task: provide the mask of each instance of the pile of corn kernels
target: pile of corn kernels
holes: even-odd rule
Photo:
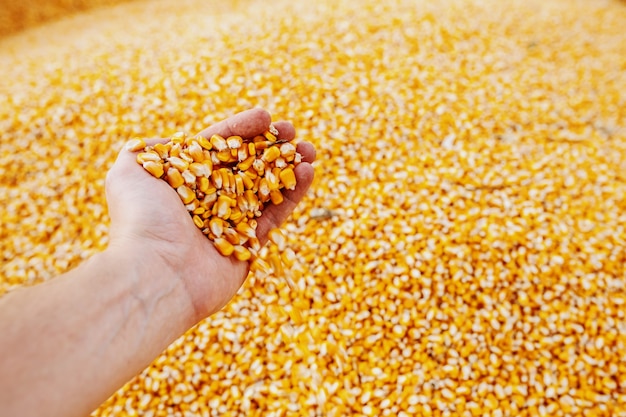
[[[285,247],[285,238],[278,228],[271,229],[268,234],[273,256],[269,256],[267,262],[259,257],[262,247],[257,234],[257,218],[261,217],[265,208],[271,204],[280,205],[284,200],[282,192],[286,190],[295,190],[297,182],[294,170],[302,158],[292,140],[278,140],[278,129],[270,124],[269,130],[250,139],[235,135],[225,138],[215,133],[210,139],[201,135],[187,135],[183,132],[177,132],[165,142],[147,146],[143,139],[135,138],[126,143],[126,150],[139,152],[135,159],[150,174],[167,182],[177,193],[197,228],[212,241],[219,253],[226,257],[231,256],[240,261],[249,262],[251,272],[284,274],[282,263],[291,264],[295,259],[295,252]]]
[[[0,37],[13,34],[27,28],[41,24],[48,21],[65,18],[79,12],[97,7],[109,6],[132,0],[18,0],[3,0],[0,9]]]
[[[108,219],[104,197],[104,176],[129,137],[197,131],[238,111],[257,106],[270,110],[274,120],[291,120],[300,138],[317,146],[316,178],[308,195],[284,226],[287,247],[298,256],[289,270],[295,288],[277,277],[251,277],[230,304],[176,341],[144,371],[96,410],[92,416],[409,416],[626,415],[626,31],[626,4],[620,0],[350,0],[290,1],[146,0],[93,11],[0,39],[0,255],[0,293],[55,277],[107,246]]]

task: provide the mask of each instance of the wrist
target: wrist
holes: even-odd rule
[[[137,245],[112,245],[96,256],[95,262],[100,267],[109,269],[110,273],[111,285],[117,285],[125,296],[139,300],[147,306],[147,312],[159,308],[172,318],[171,323],[174,327],[172,331],[181,334],[191,327],[199,320],[189,293],[181,276],[176,270],[158,257]]]

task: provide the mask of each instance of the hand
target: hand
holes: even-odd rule
[[[106,177],[106,193],[111,221],[109,249],[135,258],[137,262],[149,266],[151,271],[167,274],[174,280],[179,280],[186,290],[198,321],[219,310],[232,298],[243,283],[248,272],[248,264],[219,254],[211,242],[194,224],[176,192],[163,180],[154,178],[136,162],[136,154],[123,149]],[[315,158],[315,151],[311,143],[301,142],[297,148],[304,161],[295,168],[297,186],[295,190],[285,190],[283,204],[267,206],[258,222],[257,234],[262,244],[266,241],[269,230],[280,225],[288,216],[302,198],[313,180],[313,169],[311,165]],[[200,134],[209,138],[215,133],[225,137],[236,135],[244,137],[252,137],[267,131],[271,123],[271,116],[263,109],[252,109],[235,115],[204,130]],[[295,131],[292,125],[286,122],[276,122],[275,126],[279,132],[279,138],[289,140],[294,139]],[[167,141],[162,139],[149,142],[149,144]]]

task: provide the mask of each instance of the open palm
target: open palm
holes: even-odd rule
[[[249,264],[219,254],[212,244],[194,224],[178,195],[166,182],[152,177],[135,160],[136,154],[123,149],[107,177],[106,188],[111,224],[110,247],[130,253],[141,262],[150,263],[156,273],[169,274],[173,280],[182,280],[190,298],[198,321],[220,309],[231,299],[242,284],[247,274]],[[266,242],[269,229],[278,226],[284,221],[304,195],[313,180],[312,163],[316,155],[311,144],[304,142],[297,145],[304,161],[295,170],[298,184],[295,190],[284,192],[284,202],[279,205],[269,205],[258,220],[257,234],[262,242]],[[204,130],[200,134],[208,138],[213,135],[252,137],[267,131],[271,123],[271,116],[263,109],[253,109],[235,115]],[[295,134],[293,126],[286,122],[274,123],[281,139],[292,140]],[[155,140],[151,143],[163,142],[167,140]]]

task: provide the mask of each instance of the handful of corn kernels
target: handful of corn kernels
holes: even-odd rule
[[[243,138],[239,136],[223,137],[215,134],[209,139],[202,136],[188,136],[182,132],[175,133],[168,142],[149,146],[141,139],[133,139],[126,144],[129,151],[140,151],[137,155],[137,162],[154,177],[163,179],[176,190],[181,200],[192,217],[194,224],[211,240],[218,251],[224,256],[232,256],[241,261],[252,261],[251,270],[282,272],[282,261],[292,257],[293,253],[287,250],[281,258],[278,252],[286,250],[284,237],[278,229],[270,230],[269,237],[276,247],[270,249],[269,264],[260,258],[261,245],[256,235],[257,221],[266,205],[283,203],[282,189],[294,190],[296,186],[295,167],[302,161],[293,141],[278,140],[275,128],[270,125],[270,130],[253,138]]]

